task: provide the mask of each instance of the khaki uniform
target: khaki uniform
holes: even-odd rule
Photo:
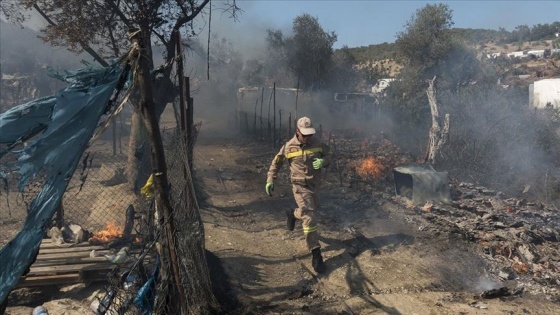
[[[323,167],[328,166],[330,161],[330,150],[328,146],[314,137],[310,138],[308,144],[303,144],[294,135],[280,150],[271,163],[267,176],[267,182],[273,181],[282,165],[287,160],[290,166],[290,176],[294,198],[298,206],[294,212],[294,216],[302,221],[303,230],[305,234],[307,246],[310,251],[316,248],[320,248],[316,212],[318,205],[318,198],[316,192],[319,187],[321,178],[321,169],[315,170],[312,164],[315,158],[320,158],[324,159]]]

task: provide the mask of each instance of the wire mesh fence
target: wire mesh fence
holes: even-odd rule
[[[71,179],[64,195],[63,200],[51,225],[61,228],[66,224],[77,224],[87,231],[93,232],[101,230],[109,224],[124,226],[126,209],[131,204],[136,204],[138,198],[128,183],[124,172],[127,162],[126,150],[121,147],[128,142],[128,134],[121,131],[117,135],[114,128],[111,128],[83,154],[80,170],[75,173]],[[35,176],[20,192],[19,187],[19,173],[7,170],[3,170],[7,177],[4,181],[4,189],[0,190],[0,224],[7,227],[0,229],[0,244],[4,244],[19,231],[27,215],[27,210],[30,204],[42,186],[41,176]]]
[[[116,127],[108,129],[83,155],[78,169],[69,180],[69,184],[57,213],[48,227],[67,227],[71,225],[81,227],[83,234],[80,239],[61,239],[65,243],[77,243],[84,242],[103,246],[109,251],[91,256],[103,255],[115,265],[107,275],[108,285],[93,301],[91,307],[96,314],[141,314],[149,312],[156,314],[203,314],[219,307],[213,295],[205,256],[203,227],[195,195],[192,175],[189,166],[189,153],[193,148],[194,137],[189,138],[191,143],[187,145],[187,135],[175,127],[162,130],[167,167],[170,213],[168,217],[164,216],[154,198],[147,198],[138,192],[151,174],[149,148],[142,135],[133,149],[129,149],[131,118],[126,117],[115,121]],[[19,173],[2,170],[6,175],[0,195],[0,245],[4,245],[20,231],[30,204],[42,187],[40,175],[32,179],[22,191],[18,190]],[[137,166],[134,182],[129,175],[131,159]],[[50,230],[45,230],[45,238],[49,237]]]
[[[170,217],[165,217],[154,199],[142,201],[147,205],[144,222],[148,235],[140,234],[142,238],[139,252],[126,267],[119,266],[110,277],[111,280],[104,293],[93,302],[100,314],[142,314],[147,311],[151,311],[155,314],[206,314],[219,308],[218,303],[213,295],[206,260],[204,245],[204,231],[195,194],[191,171],[188,166],[188,151],[193,149],[187,145],[186,136],[182,133],[173,130],[164,132],[163,136],[168,173],[169,189],[169,199],[172,211]],[[186,305],[188,309],[183,309],[180,305]],[[175,278],[175,272],[180,276]]]

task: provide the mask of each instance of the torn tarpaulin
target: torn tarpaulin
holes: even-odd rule
[[[44,185],[31,204],[23,227],[11,241],[0,249],[0,305],[4,302],[8,295],[35,257],[43,236],[45,226],[51,219],[79,162],[81,156],[98,125],[99,120],[107,110],[107,105],[124,70],[120,64],[115,63],[107,68],[85,68],[73,73],[67,73],[63,78],[72,84],[53,96],[41,99],[19,106],[0,115],[0,143],[7,144],[9,148],[18,142],[30,138],[29,134],[38,134],[20,151],[10,153],[18,154],[17,167],[21,175],[20,188],[41,169],[46,176]]]

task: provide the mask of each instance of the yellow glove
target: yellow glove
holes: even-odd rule
[[[271,182],[267,182],[266,187],[265,185],[265,190],[267,194],[267,195],[272,196],[272,193],[271,193],[274,189],[274,184],[271,180]]]
[[[148,179],[144,186],[140,189],[141,194],[145,196],[146,200],[150,201],[150,200],[154,198],[154,194],[153,179],[153,173]]]
[[[317,159],[314,159],[313,164],[313,168],[317,170],[318,169],[322,168],[324,161],[324,159],[319,158],[315,158]]]

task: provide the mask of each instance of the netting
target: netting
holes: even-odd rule
[[[44,240],[61,245],[86,244],[101,246],[101,249],[93,250],[89,257],[95,261],[113,264],[109,274],[105,274],[103,278],[109,280],[105,290],[92,300],[91,309],[98,314],[206,314],[219,307],[213,295],[205,257],[203,225],[200,216],[189,164],[189,156],[193,153],[194,133],[187,138],[186,131],[177,130],[176,114],[163,114],[162,121],[172,117],[171,128],[161,130],[167,166],[168,194],[154,197],[149,194],[138,194],[146,188],[150,188],[148,177],[160,175],[151,171],[151,149],[146,132],[136,114],[132,111],[122,113],[90,147],[82,154],[78,168],[67,180],[68,184],[51,222],[45,222],[34,227],[40,233],[44,226]],[[5,245],[19,233],[25,235],[24,223],[29,220],[28,209],[34,208],[30,204],[40,195],[44,182],[40,172],[29,180],[22,191],[18,190],[19,176],[17,172],[2,172],[4,188],[1,193],[0,218],[0,244]],[[1,161],[6,165],[15,163],[15,157],[13,161]],[[80,270],[80,278],[87,272]],[[18,143],[24,148],[27,143]]]
[[[136,204],[138,198],[128,183],[124,172],[127,163],[126,146],[128,142],[128,131],[124,129],[125,123],[123,119],[115,122],[118,128],[110,128],[82,156],[79,168],[71,178],[62,202],[53,220],[52,225],[61,228],[69,224],[75,224],[81,226],[86,232],[93,233],[105,229],[108,225],[112,225],[124,227],[126,210],[130,204]],[[41,176],[35,176],[21,193],[18,190],[19,174],[15,172],[10,172],[4,184],[4,189],[0,190],[0,223],[6,227],[0,230],[0,238],[2,245],[10,239],[20,230],[27,215],[27,210],[31,202],[42,186]]]
[[[204,314],[218,308],[218,304],[213,295],[204,252],[204,232],[195,195],[191,172],[188,166],[188,150],[193,149],[186,145],[186,136],[175,130],[166,130],[163,134],[169,184],[169,198],[172,210],[171,217],[164,217],[154,200],[139,200],[140,208],[144,209],[141,216],[143,221],[137,225],[136,236],[141,239],[138,245],[138,250],[130,264],[116,268],[110,278],[111,280],[104,293],[100,295],[94,304],[100,313],[113,314],[130,314],[143,313],[150,309],[156,314]],[[180,287],[178,288],[173,274],[174,263],[179,274]],[[168,235],[169,222],[173,223],[174,231]],[[169,251],[170,247],[176,254],[176,261]],[[181,309],[181,305],[187,305],[187,309]],[[172,235],[173,240],[168,239]]]

